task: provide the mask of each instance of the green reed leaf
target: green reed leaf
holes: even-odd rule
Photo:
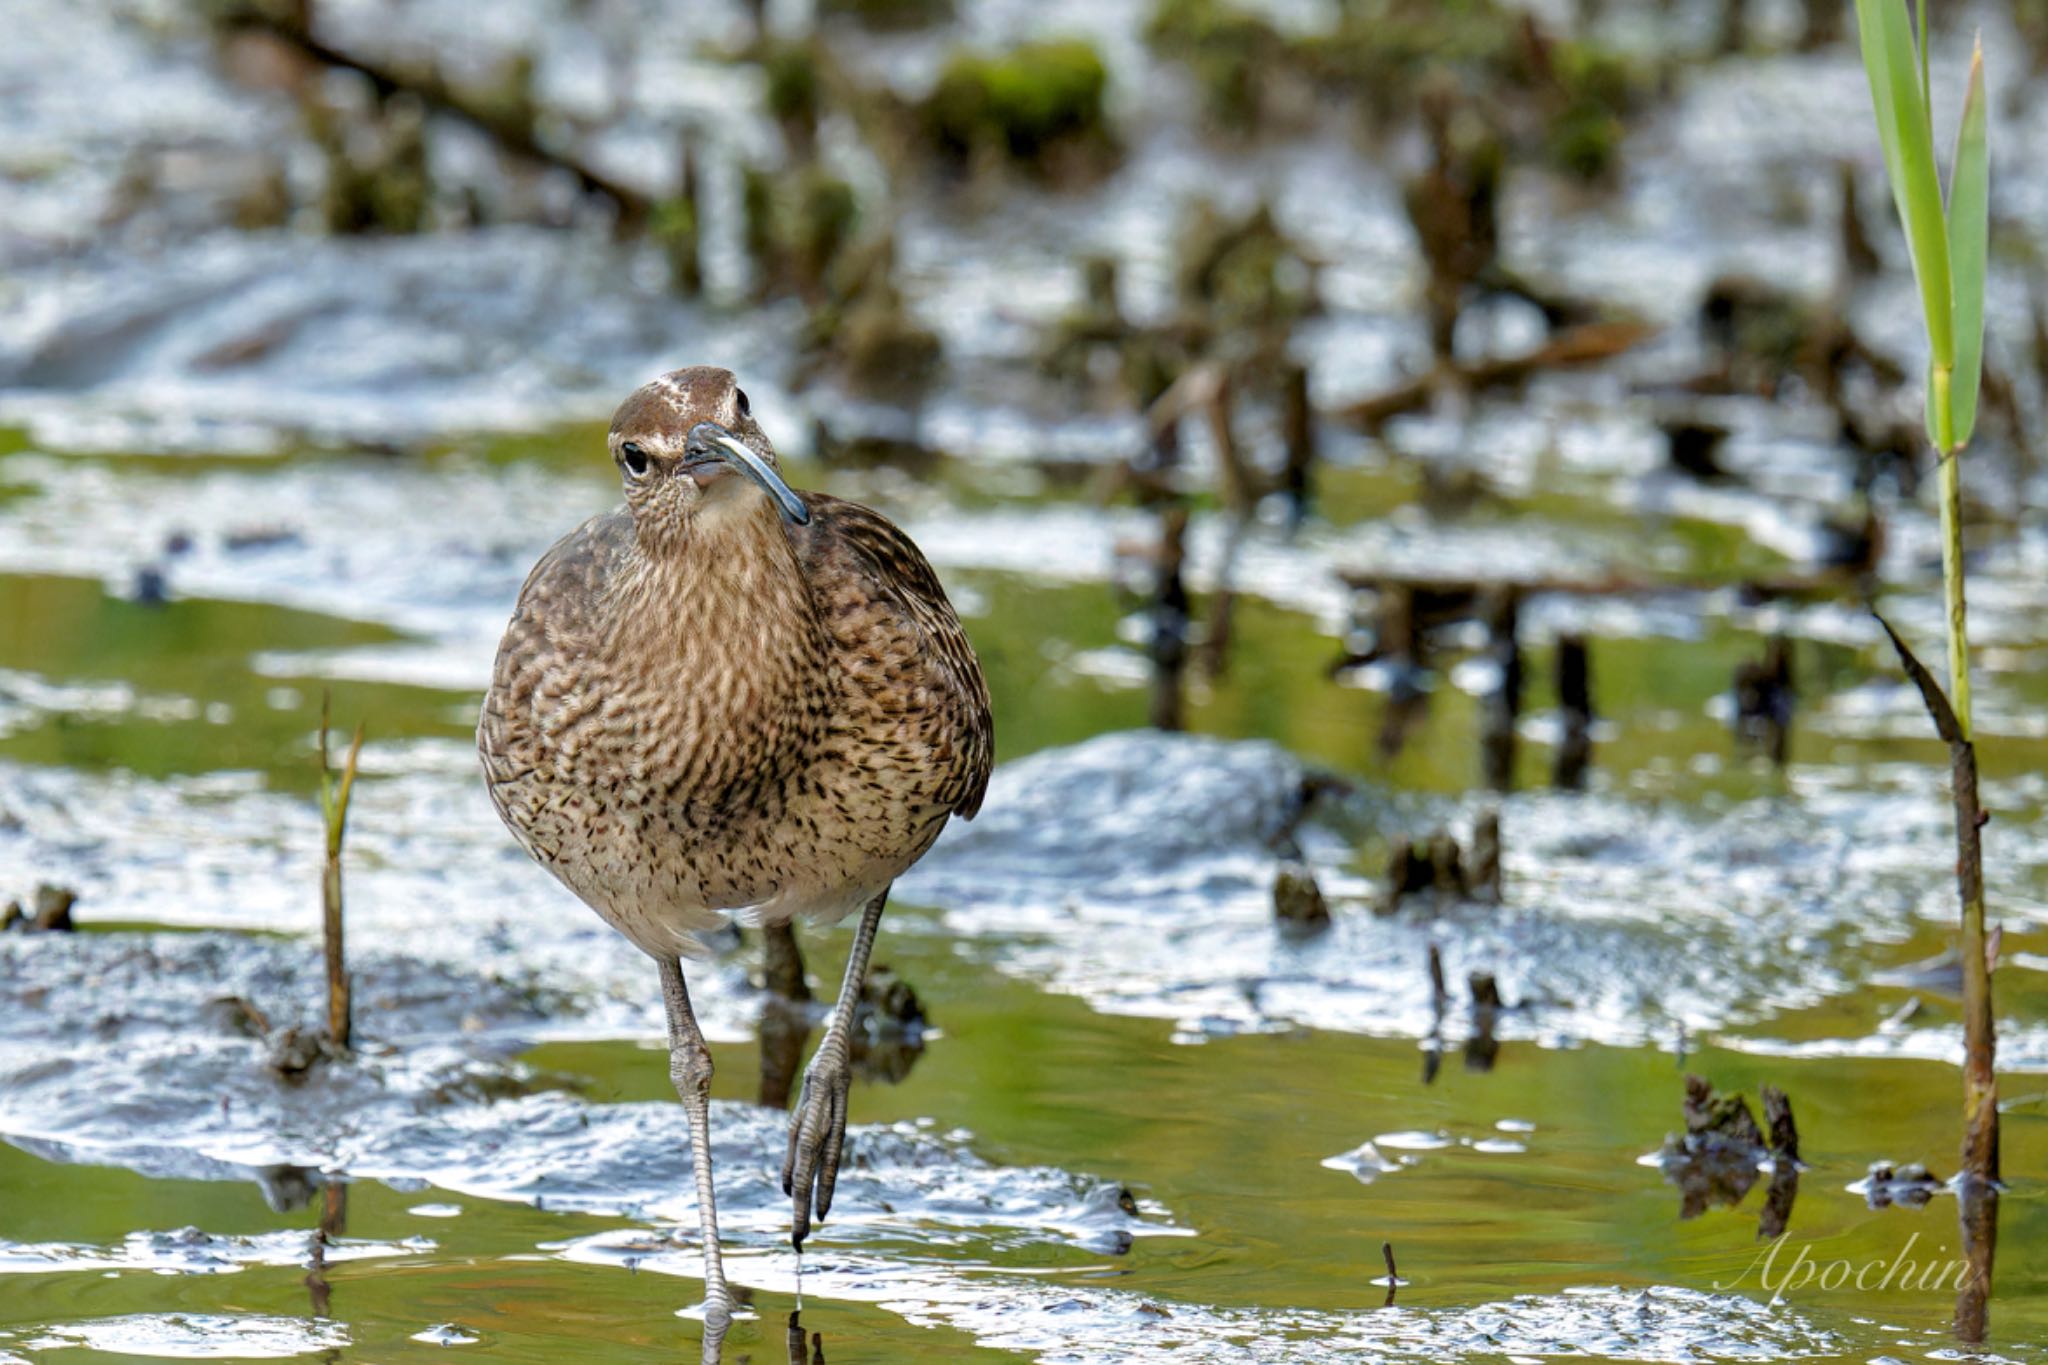
[[[1950,181],[1947,210],[1955,340],[1955,367],[1951,382],[1952,444],[1958,448],[1968,443],[1974,426],[1981,378],[1988,243],[1989,159],[1985,85],[1980,38],[1973,55]]]
[[[1916,45],[1903,0],[1857,0],[1859,34],[1895,204],[1907,238],[1922,301],[1933,367],[1950,370],[1955,360],[1948,243],[1939,180],[1934,159],[1931,128],[1919,87]]]

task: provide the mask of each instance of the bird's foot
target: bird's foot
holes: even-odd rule
[[[735,1297],[730,1290],[721,1285],[707,1288],[705,1298],[697,1304],[678,1310],[678,1317],[702,1321],[709,1327],[717,1328],[721,1334],[740,1318],[753,1316]]]
[[[792,1245],[800,1251],[814,1218],[822,1223],[830,1209],[843,1149],[851,1071],[844,1044],[830,1031],[807,1069],[799,1102],[791,1116],[788,1143],[783,1170],[783,1190],[793,1198]]]
[[[733,1315],[722,1297],[715,1296],[707,1300],[703,1313],[704,1327],[701,1358],[703,1365],[723,1365],[722,1347],[733,1322]]]

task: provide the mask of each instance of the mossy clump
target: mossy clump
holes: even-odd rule
[[[851,185],[814,164],[799,171],[775,173],[748,166],[742,173],[743,241],[755,267],[758,297],[793,295],[815,303],[823,298],[830,273],[853,239],[860,220],[859,204]]]
[[[1051,179],[1104,168],[1113,155],[1114,141],[1106,113],[1107,70],[1098,52],[1083,40],[1059,40],[1024,45],[1001,54],[955,53],[932,90],[917,106],[916,119],[922,141],[939,160],[960,171],[1009,166]]]
[[[1623,58],[1597,46],[1577,42],[1556,44],[1550,51],[1549,69],[1554,83],[1553,108],[1545,128],[1543,151],[1546,162],[1587,182],[1607,179],[1616,168],[1626,128],[1625,118],[1641,103],[1643,81]]]
[[[1257,132],[1272,122],[1273,98],[1288,73],[1290,53],[1288,41],[1264,16],[1240,8],[1227,0],[1157,0],[1146,22],[1145,39],[1154,50],[1185,65],[1200,88],[1207,116],[1217,128],[1239,134]]]
[[[756,55],[764,79],[763,107],[775,119],[795,157],[808,160],[814,149],[823,102],[825,81],[822,52],[814,43],[804,42],[767,43]]]

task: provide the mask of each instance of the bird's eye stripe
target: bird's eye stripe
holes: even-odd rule
[[[636,443],[626,442],[621,447],[621,454],[629,474],[637,477],[645,473],[648,466],[648,458],[643,448]]]

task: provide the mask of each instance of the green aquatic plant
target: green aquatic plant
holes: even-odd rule
[[[1903,0],[1856,0],[1858,28],[1885,165],[1919,289],[1929,350],[1926,384],[1926,428],[1938,460],[1949,675],[1947,698],[1897,638],[1892,637],[1953,753],[1962,918],[1965,1044],[1964,1173],[1990,1181],[1998,1175],[1998,1127],[1991,1004],[1973,739],[1961,522],[1960,460],[1974,429],[1981,375],[1988,234],[1989,154],[1981,40],[1973,55],[1945,201],[1934,154],[1926,0],[1919,2],[1917,38]]]

